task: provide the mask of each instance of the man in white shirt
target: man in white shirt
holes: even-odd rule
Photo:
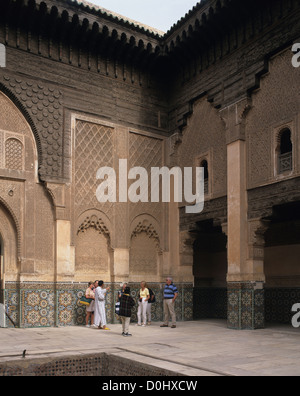
[[[105,303],[105,298],[108,291],[109,293],[110,287],[104,288],[104,282],[99,280],[99,284],[95,291],[95,301],[94,322],[94,326],[100,328],[98,329],[107,330],[111,330],[105,325],[107,324],[106,320]]]

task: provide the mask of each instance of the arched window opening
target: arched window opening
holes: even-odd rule
[[[279,166],[279,174],[283,174],[283,173],[292,171],[293,167],[293,146],[291,138],[291,133],[290,129],[287,128],[282,131],[280,135],[280,142],[278,168]]]
[[[204,193],[207,194],[209,193],[209,179],[208,162],[205,160],[203,160],[201,164],[201,167],[204,168]]]

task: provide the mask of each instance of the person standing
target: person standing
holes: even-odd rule
[[[131,318],[132,310],[133,306],[134,307],[135,303],[133,299],[130,295],[130,287],[126,287],[124,291],[124,292],[120,298],[120,306],[119,315],[121,319],[122,323],[122,335],[125,337],[132,336],[129,332],[129,327]]]
[[[92,300],[89,306],[87,307],[86,312],[86,327],[90,327],[89,323],[89,319],[90,321],[92,326],[94,322],[94,311],[95,303],[94,282],[90,281],[92,282],[89,282],[88,287],[85,294],[85,297]]]
[[[139,294],[139,298],[138,317],[138,326],[142,326],[144,327],[146,326],[147,318],[147,313],[148,301],[150,297],[150,294],[148,289],[146,286],[146,282],[142,281],[144,282],[141,282],[141,288]],[[143,324],[142,322],[143,319]]]
[[[175,302],[178,296],[178,292],[177,288],[173,283],[173,282],[172,278],[168,277],[166,280],[166,284],[164,290],[164,324],[160,326],[163,327],[169,327],[169,320],[171,316],[172,323],[171,328],[176,328],[176,319],[175,306]]]
[[[110,287],[105,288],[104,286],[104,282],[102,281],[98,281],[98,286],[95,291],[95,304],[94,319],[94,323],[95,327],[98,327],[98,329],[106,330],[110,330],[106,325],[106,321],[105,302],[106,294],[110,291]]]
[[[148,302],[147,311],[146,316],[147,314],[147,321],[148,319],[147,325],[151,325],[152,318],[152,314],[151,312],[152,308],[152,304],[156,303],[155,302],[155,295],[153,291],[153,290],[148,287],[149,292],[150,296]]]
[[[120,304],[120,300],[124,293],[126,288],[129,285],[126,283],[121,283],[120,285],[121,289],[118,292],[117,302],[115,308],[116,306],[116,313],[115,311],[116,317],[116,319],[121,322],[121,318],[118,312],[117,311],[117,306],[121,305]]]
[[[121,298],[124,293],[127,286],[128,286],[127,283],[124,283],[120,285],[121,287],[121,289],[118,293],[118,300]]]

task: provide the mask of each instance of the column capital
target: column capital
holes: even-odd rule
[[[178,163],[178,149],[182,142],[183,137],[181,132],[176,132],[168,139],[169,143],[169,165],[172,166],[176,166]]]
[[[265,242],[264,236],[269,226],[270,222],[271,221],[259,218],[258,219],[254,219],[248,220],[248,242],[251,247],[251,245],[253,246],[260,247],[264,248]]]
[[[69,198],[70,194],[70,184],[63,183],[59,183],[45,182],[44,185],[46,190],[51,198],[54,207],[56,220],[70,220]]]
[[[188,231],[182,231],[180,234],[180,247],[179,252],[181,259],[181,266],[188,266],[192,267],[193,265],[194,247],[194,243],[197,238],[197,233]]]
[[[248,113],[252,107],[252,103],[251,98],[247,97],[220,110],[220,116],[225,125],[226,135],[226,139],[228,145],[238,140],[245,140],[245,120]]]

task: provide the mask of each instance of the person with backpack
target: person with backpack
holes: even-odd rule
[[[129,328],[132,312],[132,308],[134,307],[135,303],[133,298],[131,297],[130,292],[130,287],[127,286],[124,291],[124,292],[120,298],[119,303],[120,301],[119,312],[119,317],[121,318],[122,324],[122,334],[125,338],[133,335],[129,333]]]

